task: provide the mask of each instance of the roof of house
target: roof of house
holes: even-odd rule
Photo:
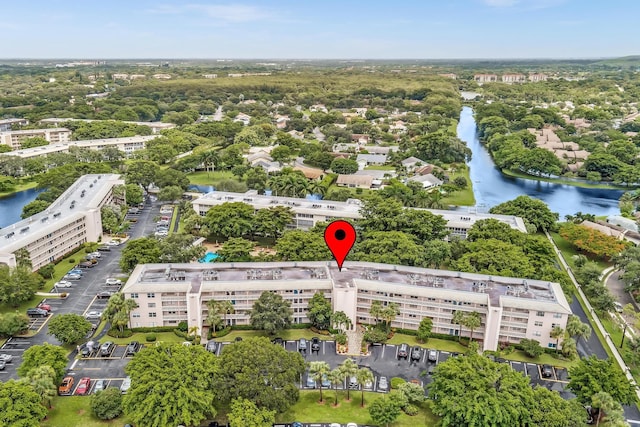
[[[427,182],[433,185],[441,185],[444,183],[443,182],[432,174],[428,174],[424,175],[417,175],[409,178],[409,180],[418,182],[423,183]]]
[[[374,177],[370,175],[348,175],[340,174],[337,179],[336,184],[341,185],[341,184],[345,185],[349,185],[364,186],[370,187],[374,179]]]
[[[371,176],[375,179],[380,179],[378,180],[385,178],[385,174],[386,175],[390,177],[394,177],[397,175],[395,171],[391,170],[381,170],[365,169],[363,170],[359,170],[353,175],[367,176]]]
[[[386,163],[387,159],[387,155],[385,154],[359,154],[356,160],[359,161],[364,161],[374,163]]]
[[[300,171],[304,174],[306,178],[311,179],[315,179],[319,178],[324,175],[324,171],[320,170],[321,169],[312,168],[301,166],[296,166],[292,169]]]
[[[413,172],[418,175],[424,175],[429,174],[433,171],[435,166],[431,164],[425,164],[425,165],[418,168]]]
[[[419,162],[423,164],[426,164],[426,162],[416,157],[411,156],[401,161],[401,164],[404,166],[408,166],[413,165]]]
[[[246,158],[250,163],[256,160],[260,159],[264,159],[268,161],[272,161],[273,160],[271,156],[267,152],[263,151],[259,151],[252,154],[247,155]]]

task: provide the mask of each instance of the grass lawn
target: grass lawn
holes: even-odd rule
[[[455,341],[444,340],[435,338],[431,338],[424,344],[418,342],[415,336],[395,333],[391,339],[386,342],[389,344],[394,344],[398,345],[403,343],[407,343],[411,346],[419,346],[427,348],[461,353],[465,352],[468,348]]]
[[[169,229],[169,234],[173,234],[175,228],[175,224],[178,216],[178,209],[175,207],[174,207],[171,221]]]
[[[200,171],[198,172],[194,172],[187,175],[189,179],[191,184],[196,185],[214,185],[214,186],[223,180],[229,179],[238,180],[230,171]]]
[[[372,165],[364,168],[364,170],[386,170],[395,171],[395,167],[390,165]]]
[[[502,169],[502,174],[512,177],[555,183],[585,188],[606,189],[633,190],[635,187],[618,186],[618,185],[604,183],[600,184],[593,184],[560,178],[553,178],[539,177],[518,172],[506,169]]]
[[[276,422],[289,423],[295,421],[308,422],[333,422],[345,424],[349,422],[354,422],[360,425],[374,425],[366,406],[382,394],[371,392],[365,392],[365,408],[361,408],[361,392],[352,392],[350,402],[346,402],[346,391],[338,391],[338,407],[332,406],[335,399],[335,392],[323,390],[323,403],[319,404],[319,391],[301,391],[299,401],[287,411],[276,416]],[[433,426],[437,425],[438,419],[430,410],[427,403],[423,403],[420,407],[420,411],[417,415],[410,417],[403,413],[391,426],[395,427]]]
[[[562,252],[564,258],[567,263],[572,269],[576,268],[574,261],[574,256],[581,253],[574,247],[557,232],[550,232],[551,236],[559,250]],[[613,265],[613,263],[590,257],[588,255],[584,255],[591,261],[595,262],[602,270]]]
[[[123,345],[127,344],[132,341],[138,341],[143,344],[148,346],[155,345],[155,342],[147,342],[145,337],[149,334],[154,334],[156,337],[156,342],[177,343],[181,343],[187,340],[178,336],[173,332],[158,332],[156,333],[134,333],[131,337],[127,338],[114,338],[109,336],[105,336],[102,341],[108,340],[113,342],[119,345]]]
[[[468,185],[464,190],[457,191],[450,195],[443,197],[442,202],[447,205],[466,206],[472,206],[476,204],[473,192],[473,184],[470,178],[469,172],[469,168],[464,165],[457,166],[456,173],[450,173],[449,176],[450,182],[453,182],[455,178],[461,176],[467,179]]]
[[[521,350],[517,350],[509,354],[503,354],[499,355],[505,359],[523,362],[539,364],[548,364],[557,367],[562,367],[567,368],[571,367],[577,363],[580,359],[570,360],[558,359],[551,354],[545,353],[535,358],[530,357]]]
[[[280,332],[272,337],[263,331],[245,330],[239,330],[233,331],[223,337],[217,338],[213,338],[217,341],[225,342],[234,341],[236,337],[248,338],[255,337],[266,337],[272,339],[278,337],[288,340],[294,340],[302,338],[309,339],[316,337],[322,340],[330,340],[333,338],[329,335],[322,335],[312,331],[309,329],[289,329]]]
[[[53,409],[50,410],[46,419],[41,422],[41,426],[60,427],[102,427],[106,426],[113,427],[117,426],[120,427],[130,421],[123,415],[113,420],[109,421],[99,420],[92,412],[90,406],[90,396],[65,396],[63,397],[57,396],[52,399]]]
[[[18,192],[34,188],[38,185],[35,181],[25,180],[17,180],[18,183],[14,186],[14,190],[13,191],[5,192],[0,192],[0,198],[2,197],[11,195],[17,192]]]

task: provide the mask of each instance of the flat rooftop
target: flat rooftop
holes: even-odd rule
[[[87,210],[97,208],[102,200],[110,189],[113,182],[119,180],[120,174],[93,174],[82,176],[44,211],[15,223],[4,228],[0,229],[0,247],[3,252],[11,252],[16,250],[15,246],[22,247],[36,236],[41,236],[45,231],[52,232],[58,228],[58,223],[69,218],[81,218]]]
[[[110,121],[108,120],[89,119],[67,118],[46,118],[39,121],[41,123],[58,123],[72,121],[90,122],[103,121]],[[152,127],[159,128],[169,129],[170,128],[176,127],[176,125],[172,123],[158,122],[148,122],[128,121],[124,121],[124,123],[127,123]]]
[[[70,132],[72,131],[66,128],[46,128],[44,129],[35,129],[15,130],[5,131],[0,133],[1,134],[19,135],[24,134],[40,133],[53,132]]]
[[[570,308],[559,284],[547,281],[486,275],[376,263],[360,262],[346,262],[340,272],[335,262],[320,261],[314,262],[239,263],[148,264],[137,267],[138,274],[134,273],[125,287],[124,292],[136,283],[153,284],[164,284],[175,281],[189,283],[193,281],[214,282],[237,282],[238,289],[257,281],[274,281],[283,282],[290,281],[293,288],[296,281],[328,279],[332,281],[334,287],[354,287],[356,281],[376,282],[422,288],[436,288],[444,290],[486,295],[493,305],[497,305],[501,297],[509,297],[523,301],[534,301],[560,305],[570,312]]]
[[[105,146],[116,145],[131,143],[147,142],[158,137],[158,135],[150,135],[146,136],[137,136],[118,138],[110,138],[72,141],[24,149],[17,150],[5,153],[0,153],[0,155],[11,156],[16,156],[26,158],[58,152],[67,150],[71,147],[88,148],[105,145]]]

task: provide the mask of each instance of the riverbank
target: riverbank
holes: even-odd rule
[[[537,181],[547,182],[578,187],[582,188],[603,189],[618,190],[629,191],[638,187],[619,186],[621,185],[601,183],[603,184],[593,184],[586,182],[576,181],[559,178],[555,178],[539,177],[534,175],[530,175],[506,169],[501,169],[501,173],[507,176],[511,177]]]
[[[0,198],[2,198],[13,195],[14,194],[23,191],[35,188],[37,186],[37,182],[33,181],[27,181],[23,182],[17,183],[12,191],[4,192],[0,192]]]

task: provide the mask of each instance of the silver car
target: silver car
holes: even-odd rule
[[[93,388],[94,393],[98,393],[99,391],[103,391],[105,387],[105,380],[100,379],[95,382],[94,389]]]
[[[387,377],[381,376],[379,379],[378,385],[378,389],[381,391],[388,391],[389,387]]]
[[[121,393],[126,394],[128,391],[131,385],[131,379],[128,375],[123,382],[120,388]]]

